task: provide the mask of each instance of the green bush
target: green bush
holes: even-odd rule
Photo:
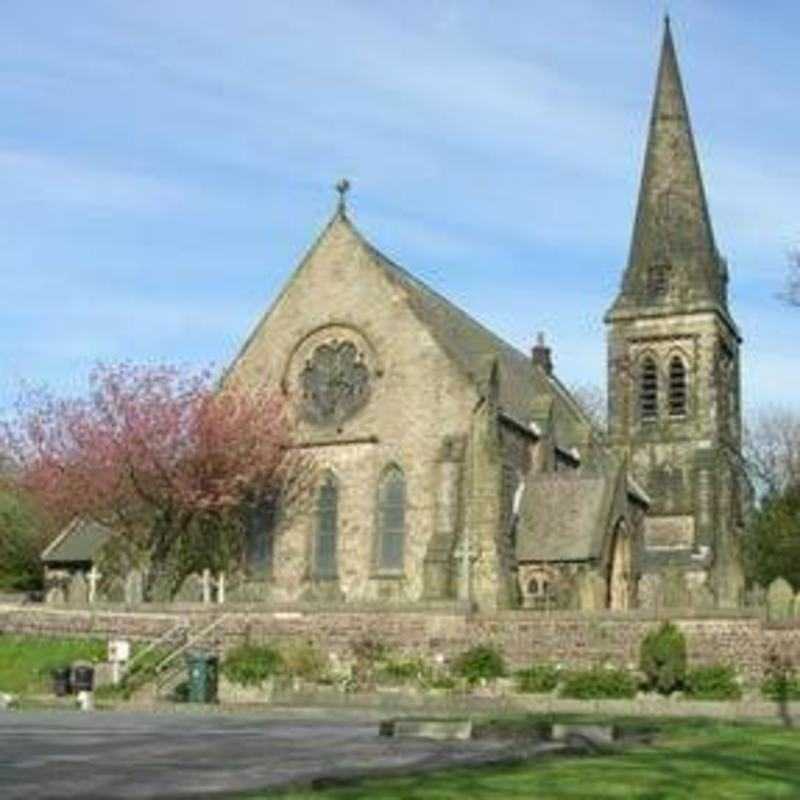
[[[393,685],[408,683],[424,677],[431,670],[419,659],[398,660],[390,659],[384,662],[377,671],[377,676],[378,682]]]
[[[685,637],[673,623],[666,621],[659,628],[648,633],[642,642],[640,649],[640,668],[647,678],[647,688],[657,691],[662,694],[668,694],[682,687],[686,677],[687,661],[687,651]]]
[[[456,688],[456,680],[450,675],[445,672],[438,672],[433,674],[427,683],[427,688],[450,691]]]
[[[350,642],[350,650],[354,658],[350,675],[350,690],[356,691],[374,688],[376,672],[381,662],[386,659],[388,650],[386,644],[380,640],[367,637],[365,638],[355,639]]]
[[[319,680],[325,674],[327,667],[327,661],[319,649],[310,642],[288,642],[282,644],[279,651],[282,662],[282,672],[290,676],[311,681]]]
[[[40,554],[45,544],[42,532],[46,529],[32,502],[19,492],[12,491],[0,485],[0,590],[17,592],[41,589],[43,585],[43,569]]]
[[[733,668],[725,665],[713,665],[694,668],[688,671],[685,684],[687,696],[694,699],[719,700],[733,700],[741,698],[741,687],[737,680],[736,674]]]
[[[222,674],[233,683],[243,686],[259,686],[266,680],[281,671],[283,660],[277,649],[267,645],[261,646],[249,644],[243,644],[230,651],[226,656],[222,665]]]
[[[502,653],[495,646],[486,644],[474,646],[457,657],[453,666],[454,673],[466,679],[471,684],[477,683],[482,680],[491,680],[505,675],[505,665]]]
[[[561,696],[569,698],[585,699],[633,698],[636,694],[638,684],[633,674],[624,670],[601,667],[596,667],[588,670],[569,671],[564,678],[561,689]]]
[[[540,664],[531,666],[515,673],[517,687],[518,691],[525,693],[548,693],[553,691],[559,683],[559,671],[555,666],[544,664]]]
[[[762,694],[772,700],[781,701],[800,700],[800,679],[796,673],[792,660],[788,657],[773,650],[768,655],[764,679],[761,685]]]
[[[800,679],[796,677],[788,679],[782,679],[774,677],[766,677],[761,685],[761,691],[763,695],[769,699],[777,701],[795,701],[800,700]]]

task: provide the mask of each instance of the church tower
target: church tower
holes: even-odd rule
[[[610,444],[628,459],[634,474],[653,500],[645,530],[643,602],[666,568],[682,572],[691,591],[704,584],[720,606],[735,605],[742,587],[737,544],[743,521],[747,485],[742,467],[739,356],[741,338],[729,312],[727,300],[728,267],[716,247],[670,26],[666,20],[640,191],[629,257],[619,293],[607,315],[609,430]]]

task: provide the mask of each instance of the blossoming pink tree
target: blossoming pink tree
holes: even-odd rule
[[[145,567],[150,577],[167,566],[174,572],[174,590],[190,571],[207,566],[222,570],[242,560],[250,511],[264,503],[274,503],[295,491],[308,467],[291,450],[284,398],[262,390],[214,386],[209,372],[191,374],[171,366],[155,367],[122,364],[96,367],[91,376],[89,395],[80,399],[59,399],[42,392],[29,394],[20,405],[16,418],[4,427],[1,446],[16,458],[18,485],[33,496],[55,529],[77,516],[93,519],[115,530],[114,542],[122,556]]]

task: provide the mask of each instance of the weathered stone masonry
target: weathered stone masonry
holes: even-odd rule
[[[550,615],[513,611],[474,615],[436,609],[423,612],[351,611],[316,612],[290,611],[229,613],[219,631],[223,649],[247,638],[254,641],[304,640],[313,642],[324,652],[346,656],[352,643],[365,638],[377,639],[402,654],[432,658],[441,653],[450,658],[473,644],[492,642],[501,647],[512,668],[545,661],[571,667],[588,667],[605,661],[626,667],[637,664],[641,639],[661,621],[651,614],[593,615],[556,612]],[[690,617],[677,612],[673,618],[687,636],[691,664],[730,664],[751,683],[760,681],[768,652],[773,649],[800,663],[800,622],[769,623],[757,616]],[[191,609],[166,613],[99,611],[67,611],[39,608],[0,606],[0,632],[68,636],[127,637],[135,640],[155,638],[184,618],[201,623],[214,617],[210,612]]]

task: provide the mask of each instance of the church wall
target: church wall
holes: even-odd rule
[[[442,609],[429,608],[419,611],[318,611],[230,612],[220,625],[219,636],[223,649],[239,644],[246,636],[252,642],[312,641],[324,652],[348,656],[353,643],[369,638],[383,642],[397,652],[416,657],[452,659],[466,648],[481,643],[493,642],[502,649],[511,669],[544,662],[580,667],[609,662],[628,667],[637,665],[640,644],[645,635],[659,625],[662,617],[645,611],[614,614],[515,611],[466,615]],[[715,613],[684,615],[676,610],[671,617],[687,636],[689,660],[693,664],[729,664],[752,683],[761,681],[770,651],[776,651],[798,663],[800,659],[800,623],[769,624],[762,619],[741,614],[723,616]],[[0,633],[144,639],[154,639],[187,617],[200,626],[211,620],[216,612],[193,612],[184,607],[169,613],[116,612],[99,609],[87,610],[0,606]]]
[[[301,418],[295,419],[295,440],[314,463],[317,474],[334,473],[338,487],[338,581],[315,581],[313,574],[313,551],[317,516],[313,496],[287,514],[275,537],[272,578],[258,587],[263,595],[279,601],[306,599],[420,599],[424,588],[424,562],[435,529],[443,474],[458,482],[458,467],[443,470],[440,462],[445,440],[464,441],[477,393],[450,361],[406,304],[403,287],[390,281],[346,224],[333,223],[319,246],[300,269],[248,345],[227,379],[254,385],[264,381],[285,393],[292,408],[298,408],[302,371],[319,345],[333,340],[353,342],[370,370],[369,395],[365,405],[349,417],[332,424],[313,424]],[[378,482],[382,473],[391,463],[402,468],[406,482],[406,501],[404,569],[402,575],[379,574],[375,568]]]

